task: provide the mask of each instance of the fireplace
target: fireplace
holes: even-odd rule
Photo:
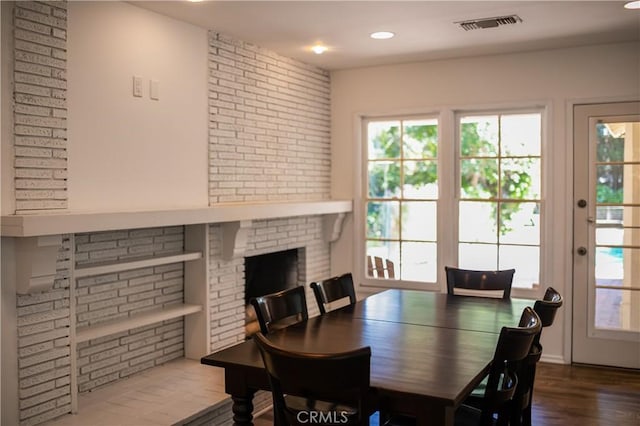
[[[245,259],[245,289],[246,335],[249,336],[259,330],[259,326],[257,322],[253,307],[248,303],[253,298],[273,293],[294,287],[298,284],[298,249],[292,249],[288,250],[247,257]]]

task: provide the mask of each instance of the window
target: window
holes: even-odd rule
[[[516,269],[513,286],[530,288],[539,282],[541,188],[541,113],[529,113],[527,114],[465,115],[459,116],[459,154],[458,159],[459,181],[458,230],[458,266],[467,269]]]
[[[468,269],[490,270],[515,268],[514,288],[535,289],[540,281],[541,236],[543,224],[541,202],[542,172],[542,110],[490,113],[471,113],[457,114],[444,135],[439,130],[439,120],[434,117],[388,119],[369,119],[365,121],[366,161],[366,188],[363,199],[364,241],[369,283],[382,283],[374,279],[391,278],[421,286],[444,279],[444,265],[450,265]]]
[[[436,212],[438,193],[438,128],[436,119],[411,119],[413,120],[371,121],[367,124],[367,154],[368,172],[366,202],[366,253],[373,268],[369,268],[369,276],[383,278],[397,278],[402,280],[435,282],[437,269]],[[370,259],[385,260],[376,267],[376,261]],[[387,271],[379,270],[381,264]]]

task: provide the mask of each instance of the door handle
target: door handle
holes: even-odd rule
[[[577,250],[577,254],[581,256],[583,256],[587,254],[587,249],[584,247],[579,247]]]

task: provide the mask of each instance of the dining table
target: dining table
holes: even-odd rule
[[[415,290],[389,289],[365,298],[355,303],[289,326],[268,335],[270,341],[286,349],[311,353],[339,353],[366,346],[371,347],[370,386],[377,392],[380,411],[403,414],[415,417],[418,425],[453,425],[455,412],[462,402],[488,373],[501,329],[505,326],[517,326],[523,309],[532,305],[533,300],[512,298],[508,299],[453,295],[435,292]],[[257,347],[251,339],[203,357],[200,363],[225,369],[225,392],[231,395],[234,425],[252,425],[253,411],[252,399],[257,390],[270,390],[267,374]]]

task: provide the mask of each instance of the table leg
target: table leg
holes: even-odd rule
[[[232,407],[234,426],[253,426],[253,421],[252,423],[253,417],[252,415],[253,411],[253,392],[249,395],[241,396],[232,396],[231,398],[233,402]]]

